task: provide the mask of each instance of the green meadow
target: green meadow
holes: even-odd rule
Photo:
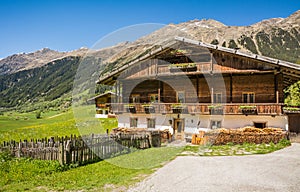
[[[74,165],[62,166],[56,161],[50,161],[36,160],[25,158],[15,158],[6,153],[0,153],[0,191],[62,191],[66,190],[71,191],[112,191],[116,190],[121,191],[125,190],[131,185],[143,179],[165,163],[176,157],[181,152],[183,148],[169,147],[163,147],[159,148],[152,148],[145,150],[137,150],[131,153],[83,166]],[[107,129],[111,129],[117,127],[117,119],[95,119],[93,108],[87,106],[64,112],[50,111],[42,113],[40,119],[36,119],[36,112],[29,113],[7,112],[0,116],[0,142],[13,140],[36,139],[54,136],[65,136],[98,133],[105,133]]]
[[[88,106],[85,107],[80,107],[83,113],[75,112],[81,116],[76,115],[76,118],[74,118],[74,113],[72,109],[65,112],[51,111],[45,112],[41,114],[41,118],[37,120],[35,112],[25,113],[11,112],[7,112],[0,116],[0,142],[14,140],[18,141],[21,140],[39,139],[47,137],[56,136],[84,135],[95,133],[105,133],[107,129],[111,130],[113,128],[117,127],[117,119],[98,119],[94,118],[94,112],[88,112],[92,109]],[[87,111],[87,113],[83,112]]]

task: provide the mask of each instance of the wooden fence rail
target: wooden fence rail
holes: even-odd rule
[[[77,137],[72,135],[69,137],[54,137],[41,139],[39,140],[33,139],[29,141],[25,140],[20,142],[14,141],[4,142],[0,147],[0,151],[9,151],[13,155],[17,157],[29,157],[34,159],[47,160],[58,160],[62,164],[84,163],[108,158],[130,152],[131,148],[143,149],[160,146],[160,135],[158,134],[145,133],[139,134],[134,134],[118,133],[120,134],[108,135],[94,135]]]

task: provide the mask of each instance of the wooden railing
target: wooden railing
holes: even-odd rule
[[[194,71],[189,71],[192,72],[209,72],[211,69],[211,63],[209,62],[201,62],[199,63],[194,63],[196,68],[196,70]],[[167,65],[158,65],[157,70],[157,74],[167,74],[171,72],[170,68],[170,64],[165,64]],[[237,70],[229,67],[217,65],[214,65],[214,70],[217,71],[234,71]],[[176,72],[181,72],[179,67],[178,70],[173,71]]]
[[[186,103],[182,104],[170,103],[155,103],[149,104],[133,103],[127,104],[129,103],[116,103],[112,104],[112,108],[113,112],[117,114],[122,113],[158,113],[162,114],[179,113],[200,114],[207,115],[211,114],[220,115],[224,114],[237,115],[241,114],[248,115],[277,115],[282,114],[282,110],[283,104],[271,103],[253,103],[249,104],[241,103],[216,104],[206,103]]]

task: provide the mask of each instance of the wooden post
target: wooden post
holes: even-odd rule
[[[278,94],[278,77],[277,79],[278,76],[275,70],[274,79],[274,90],[275,96],[274,94],[275,98],[275,102],[278,103],[279,103]]]
[[[234,102],[233,101],[233,81],[232,83],[233,79],[232,81],[233,78],[231,73],[230,75],[230,103]]]
[[[65,157],[66,164],[70,164],[71,162],[71,140],[67,140],[69,141],[66,141],[66,148],[65,153],[66,159]]]
[[[59,162],[62,166],[64,163],[64,147],[63,142],[59,144]]]
[[[196,86],[197,98],[197,102],[196,100],[197,103],[200,102],[199,99],[199,78],[197,74],[196,81]]]
[[[212,87],[211,90],[211,103],[214,104],[214,91]]]
[[[211,59],[210,57],[211,61],[210,59],[210,68],[212,74],[214,69],[213,62],[213,54],[214,53],[210,52]]]

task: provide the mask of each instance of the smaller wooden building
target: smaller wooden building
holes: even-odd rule
[[[95,101],[96,108],[96,112],[95,117],[98,118],[114,118],[116,117],[114,113],[112,111],[111,106],[111,102],[116,98],[116,94],[113,92],[109,91],[109,92],[104,93],[96,96],[88,100],[91,101]]]

